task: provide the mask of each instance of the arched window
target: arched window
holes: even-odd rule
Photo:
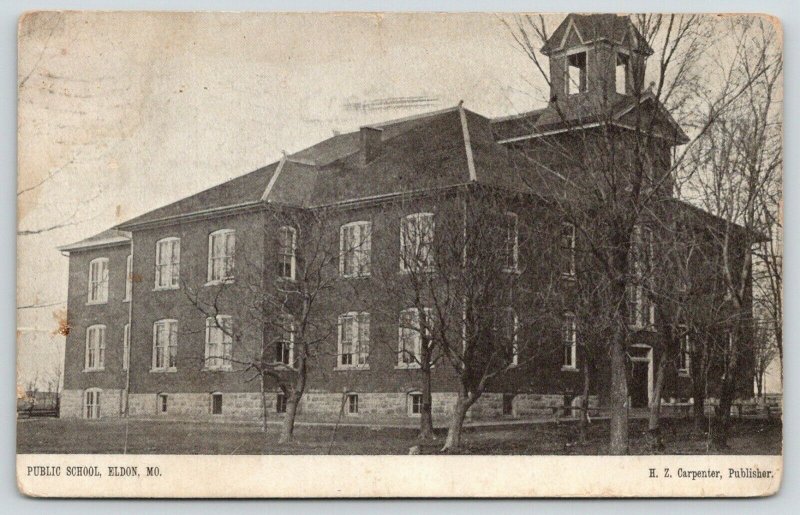
[[[176,368],[177,357],[178,335],[177,320],[171,319],[167,319],[154,322],[153,335],[153,346],[152,371],[174,371]]]
[[[84,369],[87,371],[104,370],[105,346],[105,341],[106,325],[94,325],[87,328],[86,335],[85,360],[85,365]]]
[[[340,272],[343,277],[362,277],[370,275],[371,259],[371,222],[367,221],[358,221],[342,225],[340,229]]]
[[[84,419],[99,419],[101,415],[100,404],[101,394],[102,390],[98,388],[91,388],[84,391],[83,408]]]
[[[405,272],[430,271],[434,268],[434,252],[433,248],[435,224],[433,213],[417,213],[406,216],[401,222],[400,247],[400,269]]]
[[[180,239],[176,237],[169,237],[157,241],[156,248],[155,289],[171,289],[179,287],[180,264]]]
[[[207,317],[206,322],[205,368],[212,370],[229,370],[231,366],[233,335],[234,330],[233,326],[232,317],[224,315],[218,315],[215,317]]]
[[[289,226],[283,226],[279,228],[278,235],[278,276],[285,279],[294,280],[296,276],[296,229]]]
[[[93,304],[99,304],[108,302],[108,281],[109,275],[108,258],[103,257],[92,260],[89,265],[88,303]]]
[[[231,229],[224,229],[213,232],[209,236],[208,282],[224,282],[233,280],[234,276],[235,250],[235,231]]]

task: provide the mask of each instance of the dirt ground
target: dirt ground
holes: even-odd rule
[[[288,445],[278,445],[279,426],[271,426],[265,434],[256,425],[196,422],[107,420],[95,421],[48,419],[38,418],[17,421],[17,452],[22,453],[90,453],[173,454],[408,454],[410,447],[419,445],[422,454],[436,454],[444,439],[444,432],[438,430],[435,442],[418,442],[415,430],[362,427],[339,427],[334,435],[334,428],[329,426],[304,426],[296,428],[296,440]],[[608,425],[607,421],[596,421],[591,424],[587,444],[577,444],[578,429],[576,423],[546,423],[465,429],[463,454],[536,455],[594,455],[607,453]],[[780,420],[736,419],[730,433],[728,454],[780,454],[782,447],[782,426]],[[664,454],[707,454],[705,435],[693,432],[690,419],[666,419],[664,423],[663,439],[665,444]],[[646,420],[631,420],[630,444],[631,454],[650,454],[645,438]]]

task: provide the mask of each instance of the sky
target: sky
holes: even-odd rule
[[[18,222],[20,231],[35,231],[65,224],[64,228],[18,237],[17,303],[39,307],[18,310],[18,385],[38,377],[43,383],[63,358],[64,338],[58,334],[58,321],[66,309],[68,260],[56,247],[89,237],[121,222],[277,160],[283,151],[296,152],[338,132],[355,130],[362,125],[457,105],[462,100],[467,108],[489,117],[520,113],[546,104],[546,82],[517,46],[499,16],[491,14],[386,14],[54,13],[31,13],[20,21],[18,59],[19,90],[18,123]],[[547,15],[546,21],[552,32],[564,15]]]

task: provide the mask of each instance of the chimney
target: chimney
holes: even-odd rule
[[[365,165],[375,159],[380,152],[381,148],[382,129],[379,129],[365,126],[360,128],[362,164]]]

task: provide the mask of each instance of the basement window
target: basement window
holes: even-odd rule
[[[566,56],[565,92],[569,95],[585,92],[587,91],[587,52],[580,52]]]
[[[354,393],[350,393],[346,395],[346,410],[348,415],[357,415],[359,412],[359,401],[358,394]]]
[[[158,413],[167,413],[168,403],[168,394],[158,394],[157,399],[157,409]]]
[[[221,393],[213,393],[211,396],[211,413],[214,415],[221,415],[222,413],[223,397]]]
[[[276,413],[286,413],[287,405],[287,400],[286,395],[282,392],[278,392],[276,396]]]
[[[408,394],[408,415],[411,417],[416,417],[421,415],[422,403],[422,392],[412,392]]]
[[[616,93],[625,95],[627,91],[627,81],[629,65],[629,56],[622,53],[616,53],[615,81]]]

